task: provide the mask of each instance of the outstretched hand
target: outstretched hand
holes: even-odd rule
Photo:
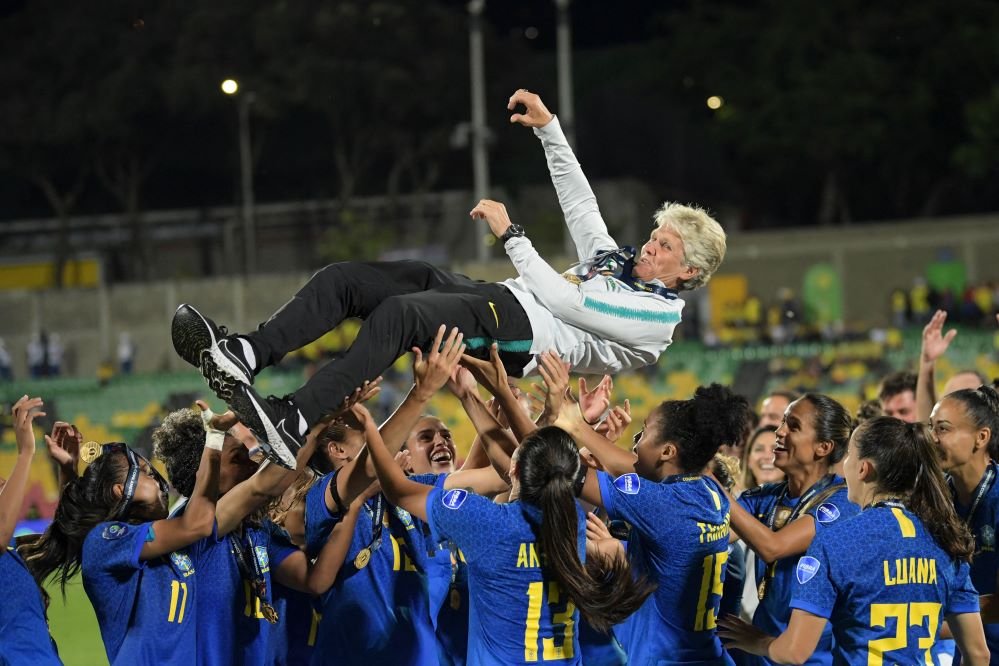
[[[766,645],[775,638],[751,624],[734,615],[728,614],[718,619],[718,635],[725,647],[741,649],[752,654],[766,654]]]
[[[545,387],[545,398],[542,421],[547,422],[553,422],[560,412],[570,390],[570,378],[568,370],[568,364],[563,362],[555,351],[545,351],[540,357],[538,367],[539,373],[544,381]]]
[[[580,407],[587,422],[593,424],[597,422],[610,405],[610,399],[613,388],[613,382],[610,375],[604,375],[599,383],[591,390],[587,390],[587,383],[584,377],[580,377],[578,381],[578,391]]]
[[[943,328],[947,318],[947,311],[937,310],[923,329],[921,359],[925,363],[933,363],[944,354],[957,334],[957,329],[952,329],[944,335]]]
[[[470,216],[474,219],[481,219],[486,221],[492,233],[498,238],[502,236],[509,228],[512,224],[511,220],[504,204],[493,200],[483,199],[470,211]]]
[[[555,117],[544,105],[539,95],[532,93],[525,89],[518,89],[509,99],[507,108],[512,111],[519,105],[523,105],[526,110],[522,113],[515,113],[511,115],[510,122],[520,124],[527,127],[538,128],[545,126]]]
[[[17,449],[19,455],[33,455],[35,451],[35,438],[33,428],[33,422],[36,417],[46,416],[46,412],[38,411],[44,404],[40,397],[30,398],[26,394],[12,406],[12,411]]]
[[[418,398],[423,401],[427,401],[442,388],[453,375],[466,348],[463,342],[463,336],[457,327],[452,328],[445,341],[446,325],[442,324],[438,330],[429,352],[425,358],[418,346],[412,349],[415,356],[413,368],[415,387]]]
[[[464,355],[461,360],[461,365],[468,369],[477,381],[489,391],[492,395],[496,395],[502,391],[509,390],[508,375],[499,354],[498,345],[494,342],[490,347],[490,356],[489,360],[478,359],[468,355]]]
[[[79,450],[83,440],[82,434],[74,425],[58,420],[53,426],[52,432],[44,437],[50,456],[61,466],[71,466],[75,468],[79,459]]]
[[[625,431],[632,421],[630,402],[627,398],[623,405],[616,405],[608,414],[606,419],[596,426],[595,430],[606,437],[609,441],[616,442]]]
[[[467,397],[477,394],[478,384],[472,372],[462,365],[456,368],[454,375],[448,380],[447,385],[448,390],[457,398],[461,400]],[[461,363],[464,363],[464,356]]]

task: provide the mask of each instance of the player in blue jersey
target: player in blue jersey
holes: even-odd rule
[[[585,516],[574,498],[574,480],[580,476],[581,460],[572,439],[561,428],[543,428],[526,438],[516,451],[510,466],[511,502],[502,505],[462,489],[447,490],[412,482],[399,471],[370,421],[366,425],[369,448],[385,495],[394,503],[429,523],[435,535],[455,540],[468,562],[470,602],[468,663],[479,664],[524,664],[542,662],[581,663],[575,627],[581,612],[593,626],[605,631],[635,611],[649,594],[652,586],[644,579],[634,579],[624,558],[591,558],[585,562]]]
[[[994,461],[999,454],[999,396],[991,387],[982,386],[977,389],[964,389],[947,394],[933,408],[930,421],[934,440],[942,456],[941,466],[948,475],[948,481],[957,515],[967,524],[975,539],[975,553],[971,565],[971,579],[980,595],[987,595],[982,604],[983,621],[990,651],[999,659],[999,609],[991,603],[996,590],[999,571],[999,555],[996,551],[996,536],[999,529],[999,465]]]
[[[144,458],[122,443],[84,445],[83,459],[91,462],[82,476],[65,485],[51,525],[42,536],[20,550],[37,581],[56,576],[64,590],[67,580],[82,569],[84,587],[96,613],[110,664],[190,664],[195,662],[196,627],[201,618],[194,604],[200,551],[195,545],[215,532],[215,508],[223,433],[209,431],[187,512],[180,518],[168,519],[166,482]]]
[[[43,405],[41,398],[29,398],[26,394],[13,405],[12,415],[17,451],[17,459],[8,479],[0,479],[0,576],[4,586],[4,601],[0,605],[0,664],[27,664],[47,666],[61,663],[49,634],[45,613],[45,604],[41,590],[18,553],[6,546],[11,540],[21,509],[35,448],[33,420],[46,414],[39,410]]]
[[[731,521],[733,537],[739,536],[756,553],[757,561],[755,575],[760,602],[753,616],[753,624],[769,634],[784,632],[791,614],[789,604],[798,558],[806,552],[814,537],[824,529],[858,512],[860,508],[848,500],[844,479],[833,473],[832,468],[845,454],[852,427],[850,415],[840,403],[824,395],[808,393],[791,403],[777,432],[774,465],[785,473],[785,480],[746,491],[733,503]],[[818,646],[807,662],[811,666],[831,664],[833,636],[828,626]],[[737,660],[743,664],[766,663],[765,659],[736,653]]]
[[[632,452],[621,449],[593,431],[573,404],[564,405],[555,424],[564,428],[599,461],[606,472],[587,472],[582,488],[582,499],[605,508],[611,519],[627,521],[633,527],[628,541],[628,557],[635,569],[656,581],[659,587],[634,617],[614,630],[632,664],[670,664],[679,663],[730,664],[714,631],[723,587],[729,532],[729,501],[715,480],[702,474],[723,441],[735,441],[741,433],[749,407],[746,400],[718,384],[698,388],[693,399],[665,401],[648,415]]]
[[[799,559],[791,602],[792,614],[786,630],[776,637],[734,617],[722,619],[724,639],[753,654],[764,655],[773,662],[802,664],[817,647],[826,624],[831,625],[836,639],[833,655],[833,664],[937,664],[932,652],[942,620],[946,617],[967,664],[983,666],[990,661],[978,607],[978,598],[969,576],[969,563],[975,546],[969,532],[951,507],[937,452],[922,424],[907,424],[892,417],[878,417],[861,425],[852,437],[844,467],[850,500],[865,508],[858,516],[840,521],[817,534],[805,557]]]

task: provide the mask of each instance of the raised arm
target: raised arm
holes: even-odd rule
[[[584,420],[577,403],[570,399],[566,399],[563,404],[558,417],[554,425],[561,428],[570,434],[580,448],[585,447],[609,474],[617,476],[635,471],[636,457],[634,453],[621,448],[603,436],[599,434]]]
[[[946,322],[947,312],[939,309],[923,329],[916,393],[917,417],[918,421],[922,423],[929,422],[931,412],[936,401],[935,386],[935,364],[938,358],[944,354],[957,334],[957,329],[952,329],[944,335],[943,328]]]
[[[426,357],[419,348],[412,349],[415,356],[413,368],[414,384],[406,398],[380,429],[380,437],[393,456],[400,450],[431,399],[447,382],[454,372],[465,350],[462,334],[455,327],[448,334],[446,326],[441,325]],[[336,478],[336,490],[345,504],[349,504],[376,479],[375,469],[367,447],[355,459],[344,466]],[[328,492],[327,505],[332,504]]]
[[[215,523],[221,455],[225,433],[213,429],[208,426],[205,445],[197,473],[194,488],[182,515],[176,518],[155,521],[152,526],[154,539],[145,543],[142,548],[139,559],[144,561],[168,554],[212,535]]]
[[[359,405],[353,409],[364,427],[369,454],[375,468],[383,493],[390,503],[407,511],[414,516],[424,521],[427,521],[426,499],[434,487],[409,480],[393,459],[392,455],[386,447],[371,416],[363,406]]]
[[[750,548],[764,561],[768,564],[783,558],[804,553],[808,548],[815,536],[815,525],[813,516],[805,514],[778,531],[774,532],[769,527],[758,520],[742,507],[734,498],[730,498],[730,518],[732,531],[745,541]]]
[[[537,428],[521,405],[509,383],[509,379],[504,366],[500,358],[497,345],[493,343],[490,348],[490,360],[486,361],[465,355],[460,362],[471,372],[475,379],[493,395],[505,415],[516,441],[521,441]]]
[[[775,637],[732,615],[724,616],[718,620],[720,636],[727,648],[738,648],[748,653],[765,657],[776,664],[802,664],[813,654],[828,620],[799,609],[793,609],[787,628],[781,635]]]
[[[5,555],[21,511],[32,460],[35,452],[35,438],[33,428],[33,420],[39,416],[45,416],[44,412],[38,411],[44,404],[40,397],[30,398],[25,395],[13,405],[12,412],[17,450],[16,462],[5,485],[0,488],[0,556]]]
[[[53,426],[51,434],[44,437],[50,456],[58,464],[58,480],[60,490],[66,486],[69,482],[78,477],[79,448],[82,443],[82,433],[73,425],[58,420]]]
[[[542,143],[551,176],[565,220],[581,261],[595,255],[598,251],[617,248],[617,242],[609,235],[606,224],[601,216],[596,198],[586,178],[580,165],[567,141],[557,118],[547,109],[538,95],[522,89],[515,92],[509,99],[508,109],[513,110],[519,105],[523,105],[524,113],[513,113],[509,121],[531,128]]]

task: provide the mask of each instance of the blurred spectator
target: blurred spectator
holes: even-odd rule
[[[109,384],[115,373],[115,367],[110,358],[106,358],[98,365],[96,374],[99,386],[103,387]]]
[[[5,345],[5,341],[0,337],[0,381],[8,381],[12,380],[11,359],[10,355]]]
[[[52,333],[48,338],[46,349],[46,364],[47,376],[56,377],[61,374],[64,352],[64,348],[58,333]]]
[[[129,375],[132,373],[136,348],[132,340],[129,332],[125,331],[120,333],[117,349],[117,353],[118,365],[120,373],[124,375]]]
[[[892,325],[897,328],[904,328],[909,322],[910,313],[908,299],[904,290],[900,289],[892,290],[891,301]]]
[[[783,422],[784,414],[789,404],[798,398],[797,394],[790,391],[780,390],[776,390],[767,395],[761,403],[760,414],[760,418],[758,424],[758,428],[764,428],[769,426],[778,427]]]
[[[881,408],[886,416],[894,417],[906,422],[912,423],[917,421],[917,415],[915,394],[917,382],[917,374],[907,371],[899,371],[886,376],[882,381],[879,387],[878,396]]]
[[[47,370],[46,351],[46,344],[44,331],[32,335],[26,346],[26,358],[30,376],[32,378],[39,378],[44,376]]]
[[[912,322],[921,325],[927,322],[931,313],[931,306],[929,289],[924,278],[919,277],[914,280],[913,286],[909,293],[909,303]]]
[[[942,395],[946,395],[962,389],[969,389],[974,390],[983,385],[989,383],[985,377],[975,370],[961,370],[954,374],[946,383],[943,390]]]
[[[858,407],[855,419],[858,426],[867,421],[883,415],[884,413],[881,408],[880,402],[876,400],[868,400],[862,402]]]

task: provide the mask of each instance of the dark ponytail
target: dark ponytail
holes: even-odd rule
[[[40,587],[51,576],[57,576],[64,596],[67,581],[79,572],[82,564],[83,543],[88,533],[98,524],[110,519],[122,501],[113,491],[114,484],[122,482],[127,472],[128,463],[124,453],[111,453],[103,455],[89,465],[83,475],[71,481],[63,490],[51,524],[41,536],[19,545],[18,551]]]
[[[898,497],[903,500],[911,511],[920,518],[925,528],[939,545],[953,558],[970,562],[974,551],[974,540],[965,523],[958,518],[940,465],[938,452],[925,426],[919,423],[907,424],[896,418],[881,416],[859,425],[854,437],[858,458],[873,462],[876,472],[875,484],[878,494]]]
[[[517,467],[522,500],[540,508],[542,516],[537,542],[545,571],[555,579],[594,629],[605,632],[636,611],[656,587],[644,577],[634,579],[627,559],[621,558],[589,557],[584,565],[580,559],[578,549],[578,513],[573,486],[581,461],[576,445],[566,432],[556,427],[545,427],[529,435],[518,448]]]
[[[983,385],[976,389],[963,389],[947,394],[943,399],[960,401],[969,418],[977,429],[989,428],[991,436],[986,448],[989,455],[992,459],[999,459],[999,394],[991,386]]]
[[[742,441],[743,433],[751,412],[748,401],[720,384],[715,383],[697,388],[692,399],[664,401],[649,415],[649,420],[654,420],[660,425],[656,441],[663,443],[671,442],[677,447],[679,465],[685,473],[701,473],[722,444],[732,444]]]

